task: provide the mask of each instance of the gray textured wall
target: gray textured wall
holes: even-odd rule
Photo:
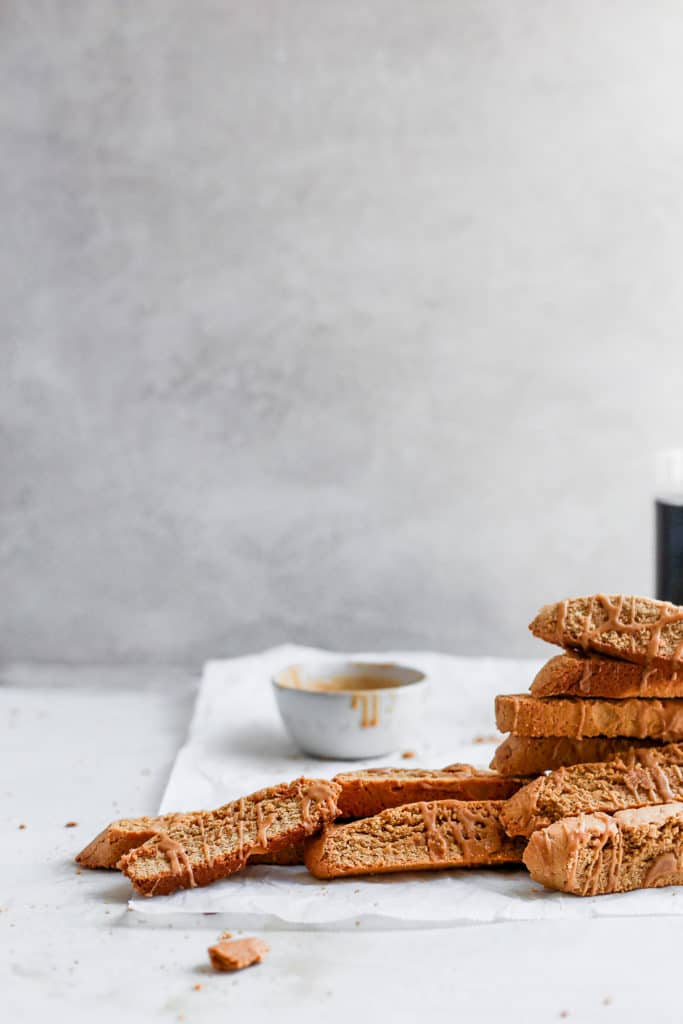
[[[0,659],[193,660],[291,638],[339,646],[433,646],[466,653],[540,653],[524,627],[539,603],[572,592],[651,589],[651,452],[681,439],[683,196],[683,6],[674,2],[397,0],[225,2],[5,1],[0,11],[0,316],[1,372]]]

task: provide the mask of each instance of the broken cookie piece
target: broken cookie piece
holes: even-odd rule
[[[231,940],[224,939],[207,949],[212,966],[219,971],[233,971],[240,970],[260,962],[269,951],[268,945],[260,939],[250,938]]]

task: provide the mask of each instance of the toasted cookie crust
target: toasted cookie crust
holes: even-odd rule
[[[597,697],[620,699],[631,697],[660,697],[664,698],[683,697],[683,670],[674,671],[651,668],[598,655],[583,655],[578,652],[567,652],[551,659],[542,667],[534,679],[530,688],[532,695],[538,697],[564,696]]]
[[[550,770],[581,763],[590,763],[609,760],[616,755],[624,755],[634,747],[663,746],[662,741],[638,739],[626,737],[595,737],[580,739],[569,737],[533,737],[508,735],[496,750],[490,766],[503,775],[509,774],[515,777],[536,776]]]
[[[419,801],[454,799],[467,800],[506,799],[529,780],[504,777],[493,771],[481,770],[466,764],[455,764],[444,770],[378,768],[338,774],[333,780],[342,787],[338,802],[340,817],[349,819],[369,817],[389,808]]]
[[[496,722],[499,729],[516,735],[538,737],[567,736],[579,739],[586,737],[627,737],[657,739],[667,742],[683,741],[683,700],[654,698],[629,698],[622,700],[610,700],[603,698],[587,698],[565,697],[539,698],[526,694],[501,695],[496,698]]]

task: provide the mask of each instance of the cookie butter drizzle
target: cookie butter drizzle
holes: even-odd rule
[[[379,704],[379,695],[375,693],[355,693],[351,698],[351,708],[354,710],[359,707],[361,708],[361,727],[364,728],[378,726]]]
[[[299,795],[301,815],[305,827],[317,826],[320,822],[318,815],[325,817],[334,818],[336,814],[336,802],[335,791],[327,780],[317,780],[304,783],[300,788]]]
[[[577,739],[579,740],[583,739],[584,733],[586,713],[587,713],[587,701],[580,701],[579,720],[577,726]]]
[[[663,879],[669,877],[679,878],[681,874],[680,858],[672,850],[659,855],[652,863],[647,872],[643,881],[643,887],[654,887]]]
[[[592,659],[588,658],[585,663],[579,682],[578,687],[580,692],[585,693],[590,689],[589,683],[593,673],[593,663]]]
[[[576,825],[571,825],[566,821],[562,823],[567,845],[567,869],[566,888],[570,891],[579,891],[582,896],[594,895],[601,891],[613,891],[617,883],[623,855],[623,840],[616,822],[606,814],[598,813],[592,816],[598,819],[601,825],[586,822],[586,816],[580,813]],[[592,857],[585,870],[585,881],[580,886],[577,879],[580,854],[590,846]],[[609,852],[606,885],[601,885],[606,852]]]
[[[427,849],[431,860],[437,862],[443,862],[447,855],[447,842],[440,828],[437,824],[437,816],[438,806],[436,802],[428,803],[423,801],[419,804],[424,826]]]
[[[488,860],[501,850],[501,830],[488,827],[491,823],[487,817],[469,809],[465,806],[460,806],[457,811],[457,818],[453,817],[448,823],[451,838],[459,853],[458,860],[473,863],[482,860],[484,851]],[[437,802],[419,802],[425,833],[425,839],[430,860],[438,864],[452,864],[456,859],[449,853],[448,842],[442,825],[438,824],[437,819],[439,806]],[[486,846],[482,842],[485,830]]]
[[[611,631],[630,636],[631,655],[636,654],[637,635],[647,639],[645,670],[649,669],[655,659],[659,657],[659,649],[663,631],[666,627],[683,621],[683,609],[667,602],[659,603],[659,617],[651,622],[636,622],[635,596],[631,597],[630,618],[624,608],[624,595],[618,595],[615,601],[603,593],[591,596],[580,636],[576,642],[585,653],[594,645],[600,642],[602,635]],[[559,642],[566,640],[564,633],[566,621],[567,600],[559,604],[557,616],[556,638]],[[592,623],[597,602],[608,615],[603,624]],[[666,660],[680,663],[683,658],[683,640],[676,647],[672,656]],[[619,621],[623,611],[626,621]]]
[[[558,603],[556,626],[556,641],[561,645],[563,644],[567,610],[568,604],[568,600],[564,600]]]
[[[170,866],[172,873],[176,875],[182,875],[183,869],[187,871],[190,888],[196,887],[192,866],[189,858],[182,844],[172,838],[166,833],[159,833],[158,849],[164,854]]]
[[[267,836],[268,830],[274,823],[276,819],[276,813],[272,812],[267,815],[264,811],[263,806],[260,802],[256,807],[257,835],[257,848],[252,852],[257,853],[263,853],[267,852]]]
[[[655,751],[651,749],[643,749],[639,754],[639,759],[648,771],[654,785],[655,790],[661,801],[665,803],[676,799],[676,796],[672,790],[667,776],[663,769]]]

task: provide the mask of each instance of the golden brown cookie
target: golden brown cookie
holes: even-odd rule
[[[532,695],[537,697],[568,696],[620,699],[631,697],[683,697],[683,671],[673,671],[647,667],[598,655],[584,655],[578,652],[568,651],[549,660],[538,672],[530,688]]]
[[[467,801],[445,800],[410,804],[386,810],[372,817],[345,824],[327,826],[319,836],[307,841],[305,845],[305,862],[312,874],[319,878],[327,878],[406,871],[478,866],[520,862],[525,842],[507,837],[499,819],[502,801]]]
[[[299,842],[338,816],[337,801],[341,788],[330,780],[302,778],[293,782],[268,788],[212,811],[170,823],[166,831],[157,834],[122,858],[119,865],[139,893],[146,896],[166,894],[178,889],[206,885],[242,869],[252,855],[276,853]]]
[[[532,633],[543,640],[568,648],[601,654],[651,667],[673,670],[683,667],[683,607],[645,597],[601,594],[568,599],[543,607],[529,626]]]
[[[618,700],[567,697],[537,698],[527,694],[501,695],[496,698],[496,722],[500,732],[510,732],[516,735],[538,737],[567,736],[579,739],[586,737],[627,737],[657,739],[667,742],[683,740],[683,699],[633,698]]]
[[[492,771],[477,769],[467,764],[455,764],[443,770],[378,768],[338,774],[333,780],[342,787],[338,803],[340,817],[349,819],[369,817],[389,808],[423,800],[457,799],[462,800],[506,799],[529,780],[504,777]]]
[[[555,821],[582,813],[610,812],[653,804],[683,800],[683,745],[672,744],[661,748],[636,748],[625,757],[602,763],[576,765],[559,769],[537,779],[519,791],[505,803],[500,813],[502,823],[509,835],[529,836],[537,829],[544,828]]]
[[[673,802],[668,804],[618,811],[612,815],[602,813],[581,815],[560,820],[542,830],[533,833],[524,854],[524,862],[534,880],[549,888],[581,896],[589,896],[654,887],[683,884],[683,802]]]

